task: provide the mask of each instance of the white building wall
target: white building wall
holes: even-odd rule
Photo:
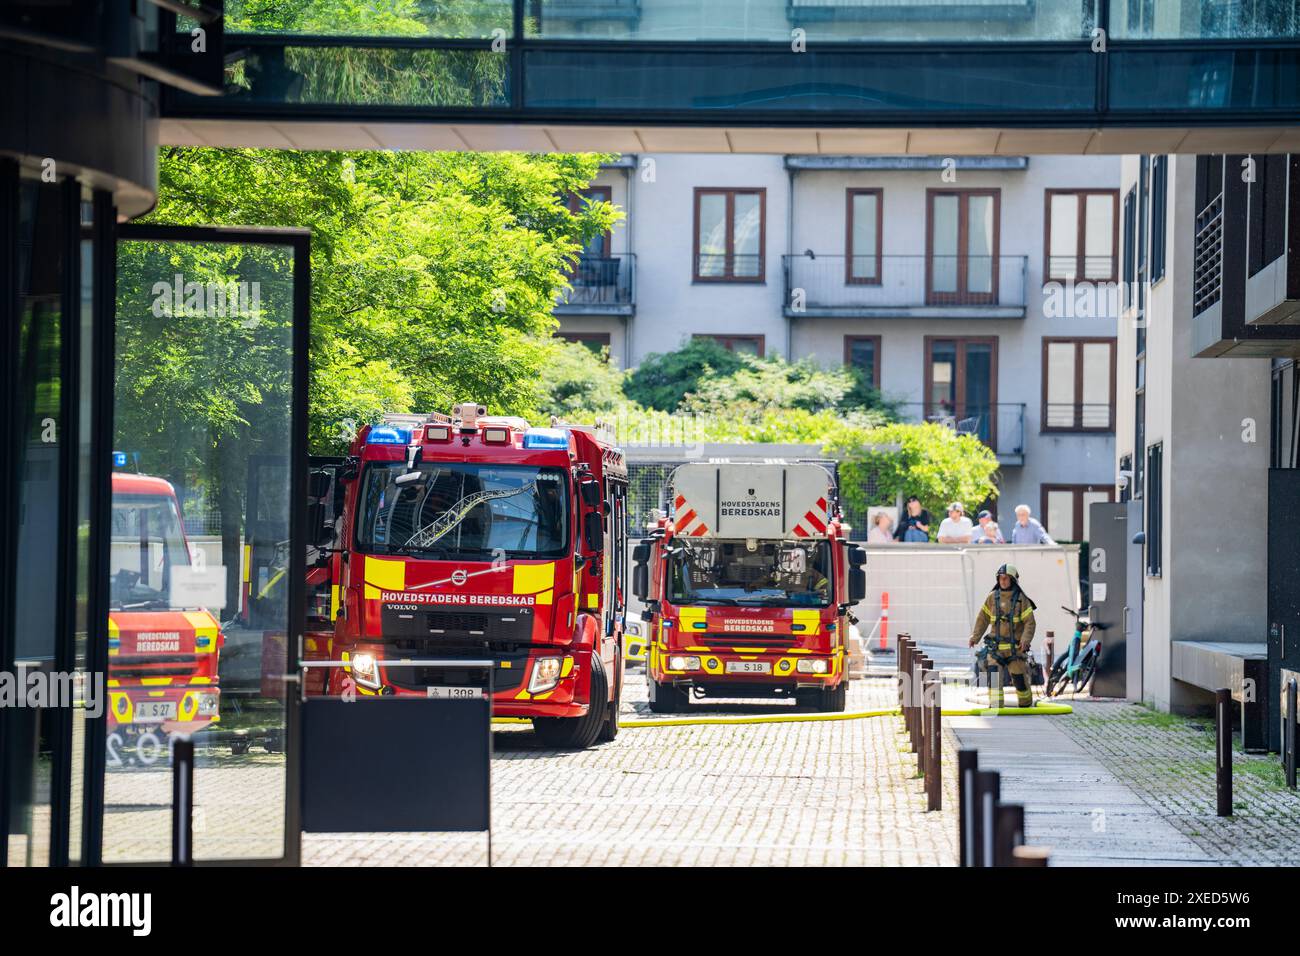
[[[1118,157],[1032,157],[1024,170],[956,170],[956,182],[945,182],[939,170],[798,171],[794,176],[793,222],[788,224],[791,178],[780,155],[667,154],[653,156],[652,176],[641,165],[631,170],[603,170],[596,183],[614,186],[614,201],[629,211],[627,223],[614,231],[612,251],[637,253],[636,314],[626,325],[619,317],[561,317],[562,329],[610,331],[616,357],[625,350],[632,367],[651,353],[672,351],[700,333],[763,335],[766,354],[814,359],[828,368],[843,363],[845,335],[881,336],[881,389],[889,398],[908,403],[922,402],[925,376],[925,335],[998,337],[998,402],[1025,404],[1025,465],[1002,467],[998,515],[1004,524],[1012,520],[1011,508],[1023,501],[1039,513],[1042,484],[1111,484],[1114,479],[1114,443],[1111,434],[1041,433],[1043,337],[1115,336],[1118,321],[1114,315],[1046,317],[1043,281],[1045,189],[1117,188],[1119,179]],[[883,254],[924,257],[927,188],[1000,188],[1000,256],[1026,256],[1024,319],[962,318],[784,318],[783,255],[789,250],[831,256],[846,255],[846,188],[871,187],[883,189]],[[693,281],[694,190],[698,187],[765,188],[765,279],[763,283],[702,283]]]
[[[1163,442],[1162,570],[1159,577],[1143,575],[1143,684],[1145,700],[1162,710],[1190,708],[1207,702],[1207,692],[1171,680],[1172,641],[1263,642],[1267,627],[1267,490],[1269,461],[1270,363],[1266,358],[1192,358],[1191,298],[1195,208],[1195,156],[1170,157],[1166,234],[1169,249],[1165,277],[1148,289],[1145,408],[1146,447]],[[1120,324],[1120,362],[1125,374],[1119,380],[1116,456],[1146,454],[1134,446],[1135,329],[1130,312]],[[1122,190],[1126,193],[1139,178],[1138,157],[1123,158]]]

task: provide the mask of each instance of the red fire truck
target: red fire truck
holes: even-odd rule
[[[110,733],[135,733],[160,730],[167,733],[193,733],[219,720],[220,694],[218,664],[223,638],[219,623],[208,609],[193,604],[195,561],[185,535],[179,505],[172,485],[161,478],[115,471],[112,477],[108,694],[109,698],[108,727]]]
[[[625,608],[627,470],[624,456],[601,429],[558,424],[539,429],[518,418],[488,417],[482,405],[462,402],[450,415],[390,416],[381,424],[362,428],[342,463],[314,460],[309,518],[321,556],[310,571],[317,629],[307,634],[306,658],[347,661],[349,666],[331,669],[326,690],[329,694],[467,696],[484,694],[476,671],[404,665],[429,660],[493,660],[492,701],[494,715],[529,718],[543,741],[555,747],[580,748],[615,737],[622,682],[622,637]],[[319,573],[328,554],[328,585]]]
[[[850,609],[865,596],[865,550],[850,544],[839,515],[832,472],[819,463],[752,462],[682,464],[669,477],[667,512],[634,550],[634,592],[646,605],[650,707],[657,713],[679,712],[694,696],[793,698],[800,704],[824,711],[844,711],[846,702]]]

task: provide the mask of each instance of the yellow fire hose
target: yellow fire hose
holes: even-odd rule
[[[756,724],[851,720],[900,715],[901,709],[896,708],[838,713],[781,713],[750,715],[689,716],[620,720],[619,729],[630,729],[644,727],[665,727]],[[961,707],[941,710],[944,717],[964,716],[1058,716],[1074,712],[1069,704],[1052,703],[1027,708],[1013,707],[990,708],[984,707]],[[527,718],[495,717],[492,722],[500,724],[531,723]]]

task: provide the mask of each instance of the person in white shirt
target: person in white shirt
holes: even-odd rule
[[[964,506],[959,502],[953,502],[948,508],[948,517],[943,520],[938,531],[938,542],[946,544],[968,544],[971,540],[973,527],[971,521],[964,513]]]

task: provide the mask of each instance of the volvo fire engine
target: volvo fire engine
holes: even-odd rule
[[[824,711],[844,711],[846,702],[851,607],[865,596],[865,550],[850,543],[838,510],[832,473],[820,463],[717,462],[680,465],[669,478],[667,508],[634,551],[634,592],[646,605],[650,707],[657,713],[681,712],[693,696],[793,698],[799,704]]]
[[[492,660],[491,705],[495,716],[529,718],[543,741],[555,747],[582,748],[615,737],[622,682],[622,635],[625,606],[627,469],[623,454],[602,429],[556,423],[540,428],[514,417],[489,417],[481,404],[461,403],[449,415],[389,416],[380,424],[362,427],[343,462],[314,461],[308,519],[320,550],[309,572],[309,590],[330,602],[318,601],[304,651],[306,659],[345,661],[347,665],[330,669],[326,687],[308,685],[308,692],[471,697],[488,693],[476,670],[406,666],[424,660]]]
[[[186,579],[195,572],[195,561],[185,534],[179,506],[172,484],[160,478],[117,471],[112,476],[108,693],[109,697],[108,731],[130,734],[152,731],[192,734],[219,720],[219,655],[224,639],[218,622],[209,609],[193,605]]]

